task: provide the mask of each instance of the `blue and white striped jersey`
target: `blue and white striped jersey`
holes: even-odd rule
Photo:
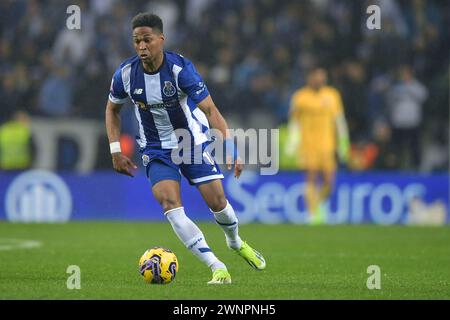
[[[144,70],[141,61],[137,55],[124,61],[116,71],[112,79],[109,96],[109,100],[117,104],[124,104],[129,97],[135,106],[135,113],[139,126],[139,136],[137,140],[141,148],[164,149],[172,149],[177,147],[178,143],[174,130],[181,128],[189,130],[196,145],[203,143],[208,140],[207,133],[209,126],[206,116],[196,105],[210,95],[207,88],[191,61],[182,56],[171,52],[164,52],[164,59],[160,69],[153,73],[149,73]]]

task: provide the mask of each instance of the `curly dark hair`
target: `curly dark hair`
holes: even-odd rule
[[[163,23],[160,17],[159,16],[152,13],[138,13],[132,20],[132,28],[133,30],[138,27],[150,27],[150,28],[159,30],[162,34],[163,30]]]

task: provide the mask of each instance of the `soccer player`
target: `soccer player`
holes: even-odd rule
[[[327,72],[321,68],[314,68],[307,74],[307,85],[294,93],[291,99],[289,122],[289,136],[287,146],[287,153],[292,154],[297,151],[299,167],[306,171],[306,190],[305,195],[311,224],[320,224],[324,222],[326,213],[324,206],[330,195],[334,184],[336,165],[335,153],[337,144],[338,156],[343,163],[347,162],[349,151],[349,138],[347,124],[345,119],[341,97],[336,89],[327,85]]]
[[[129,97],[135,106],[135,113],[139,126],[139,135],[138,142],[147,176],[152,186],[153,195],[162,207],[165,216],[168,220],[177,236],[192,253],[213,271],[212,280],[207,284],[231,284],[231,277],[224,263],[218,259],[208,245],[202,232],[194,222],[185,214],[180,195],[181,173],[191,185],[195,185],[213,214],[217,224],[224,230],[227,245],[246,260],[252,267],[258,270],[264,269],[266,264],[261,254],[242,241],[238,233],[238,220],[232,207],[225,196],[221,180],[223,176],[214,158],[206,148],[209,142],[208,131],[210,126],[219,131],[222,135],[227,153],[227,167],[229,171],[234,166],[234,177],[239,177],[243,169],[242,161],[237,156],[237,150],[229,133],[227,124],[212,99],[205,84],[191,61],[176,53],[168,52],[163,49],[165,39],[162,20],[156,15],[148,13],[140,13],[132,19],[132,36],[136,55],[124,61],[113,75],[105,116],[107,132],[111,150],[113,166],[116,171],[133,177],[132,170],[138,167],[121,152],[119,140],[120,134],[120,111],[125,100]],[[201,146],[203,152],[201,162],[192,164],[187,163],[175,164],[171,155],[173,149],[178,148],[179,137],[175,134],[177,129],[185,129],[193,139],[195,146]]]

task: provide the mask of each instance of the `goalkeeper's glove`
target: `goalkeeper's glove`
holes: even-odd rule
[[[346,138],[340,138],[338,142],[338,154],[339,158],[343,163],[347,163],[349,158],[350,146],[350,142],[348,137],[344,137]]]
[[[286,155],[291,157],[295,155],[299,145],[300,141],[300,131],[298,126],[294,123],[290,123],[288,127],[288,136],[286,140],[285,151]]]

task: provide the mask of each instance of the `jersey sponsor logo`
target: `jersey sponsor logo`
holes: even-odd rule
[[[166,109],[169,108],[173,108],[178,106],[178,100],[176,99],[172,99],[172,100],[161,103],[153,104],[145,104],[144,102],[140,101],[136,101],[136,105],[141,109],[147,111],[148,111],[153,108],[153,109],[160,108]]]
[[[149,107],[144,103],[140,101],[136,101],[136,105],[141,109],[147,111],[149,110]]]
[[[143,89],[141,88],[136,88],[133,93],[134,94],[138,94],[139,95],[143,93]]]
[[[176,90],[171,81],[164,81],[164,85],[163,92],[165,96],[169,97],[173,96],[176,92]]]

